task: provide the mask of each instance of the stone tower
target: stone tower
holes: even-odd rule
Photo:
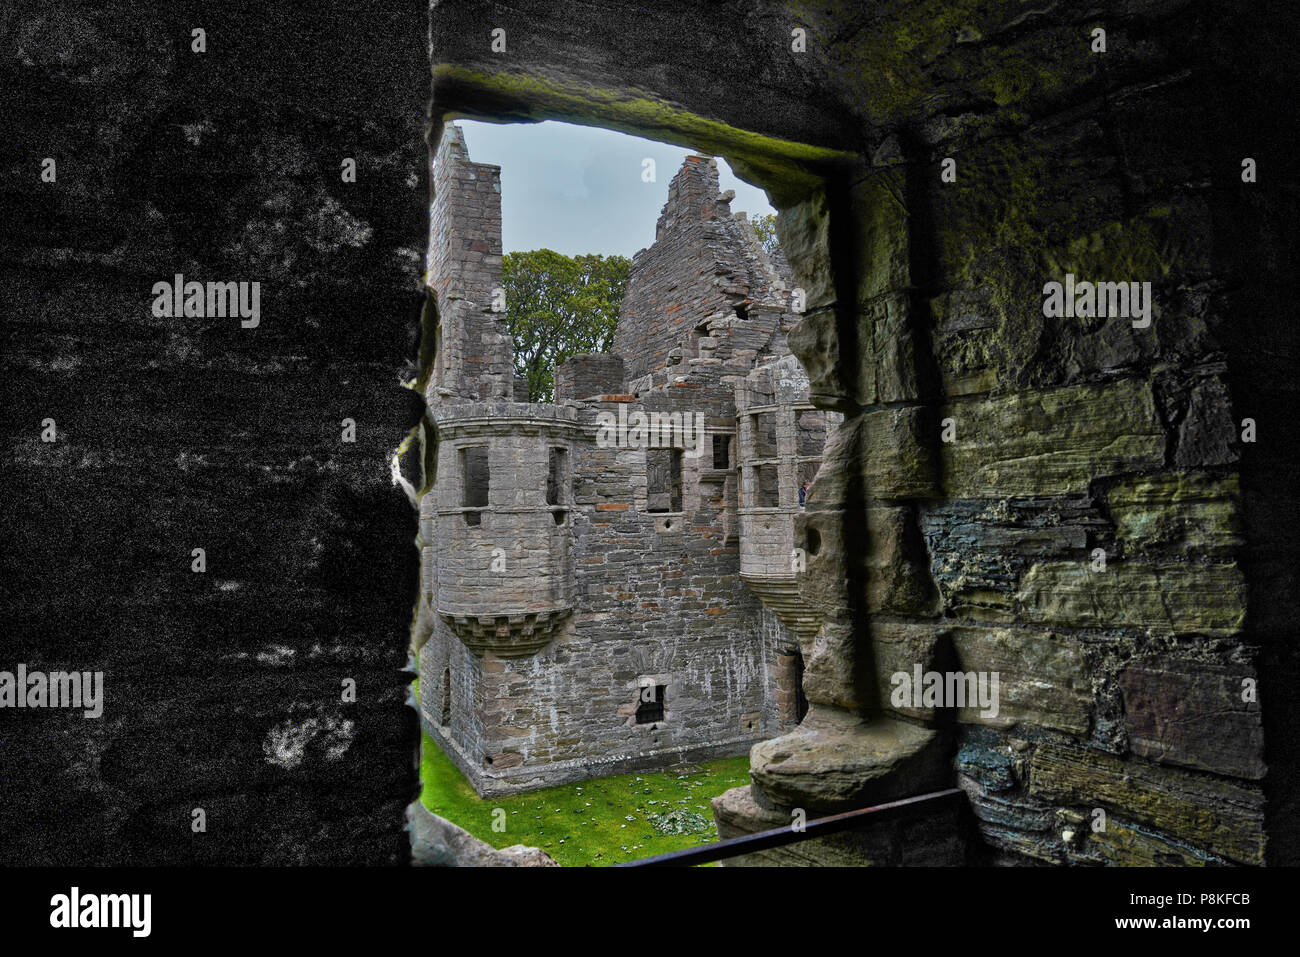
[[[514,390],[511,341],[499,308],[493,312],[494,296],[501,287],[502,242],[501,237],[500,166],[470,162],[461,130],[450,124],[435,155],[432,172],[434,195],[431,211],[428,285],[436,300],[435,358],[427,391],[432,404],[441,398],[512,399]]]

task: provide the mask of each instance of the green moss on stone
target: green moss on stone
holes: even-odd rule
[[[534,122],[548,119],[587,125],[595,125],[712,152],[725,157],[734,169],[745,171],[772,194],[778,205],[787,205],[819,186],[822,180],[818,167],[837,166],[853,161],[853,154],[767,136],[694,114],[675,104],[628,89],[609,90],[575,83],[564,85],[532,75],[507,72],[491,72],[444,64],[433,68],[434,102],[457,104],[455,114],[493,120]]]

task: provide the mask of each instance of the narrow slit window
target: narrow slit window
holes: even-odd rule
[[[462,507],[469,509],[479,509],[488,507],[489,497],[490,473],[488,451],[486,445],[460,449],[462,488]],[[477,525],[481,523],[481,512],[467,512],[464,513],[467,525]]]
[[[778,468],[774,465],[762,465],[756,467],[755,472],[756,500],[754,506],[762,508],[774,508],[779,506],[780,502]]]
[[[549,459],[546,490],[546,504],[553,506],[567,504],[567,450],[560,448],[550,448],[549,453]]]
[[[826,435],[826,423],[825,414],[820,410],[803,410],[797,413],[797,441],[798,455],[805,457],[820,457],[823,453]]]
[[[759,459],[771,459],[777,457],[776,412],[763,412],[753,415],[754,447],[754,458]]]
[[[803,689],[803,679],[805,668],[805,663],[801,652],[796,651],[795,656],[794,681],[796,720],[801,723],[809,711],[809,704]]]

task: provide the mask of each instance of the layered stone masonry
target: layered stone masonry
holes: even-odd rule
[[[850,412],[831,440],[803,533],[818,532],[821,546],[802,588],[826,609],[804,680],[814,717],[792,735],[754,749],[759,805],[840,807],[844,801],[933,787],[947,776],[899,735],[884,759],[868,735],[890,719],[934,728],[971,800],[982,837],[995,852],[1053,861],[1256,863],[1264,861],[1263,740],[1254,650],[1243,642],[1247,592],[1237,558],[1241,538],[1231,409],[1215,375],[1171,380],[1167,372],[1141,373],[1155,335],[1186,349],[1179,317],[1153,332],[1115,324],[1101,329],[1109,364],[1131,364],[1126,374],[1070,382],[1072,340],[1040,339],[1032,364],[1002,365],[992,377],[949,376],[944,352],[938,352],[937,379],[926,379],[917,325],[927,310],[918,290],[881,288],[884,277],[907,284],[909,229],[880,185],[891,176],[887,163],[857,189],[864,233],[895,232],[896,240],[872,239],[858,305],[861,362],[847,364],[830,346],[836,303],[828,301],[794,335],[818,400]],[[968,707],[945,713],[891,702],[891,675],[916,668],[1000,674],[1002,699],[996,717]],[[998,314],[983,288],[944,273],[951,286],[931,299],[936,339],[969,330],[988,358],[1007,341],[990,335]],[[826,209],[816,197],[779,221],[797,273],[810,261],[829,263],[828,231],[810,226]],[[732,832],[762,818],[739,791],[716,802],[719,824]],[[843,775],[845,754],[862,755],[858,779]],[[792,768],[789,753],[837,755]],[[869,715],[857,731],[845,712]],[[863,592],[843,591],[845,579],[861,581]],[[866,611],[869,644],[857,633]],[[861,543],[843,536],[858,525]]]

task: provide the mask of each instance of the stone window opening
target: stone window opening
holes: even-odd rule
[[[803,409],[796,412],[797,440],[797,454],[801,457],[821,458],[824,449],[827,428],[826,415],[819,409]]]
[[[716,342],[712,339],[708,322],[697,325],[690,333],[686,345],[685,354],[690,358],[703,358],[713,355],[716,348]]]
[[[797,648],[787,648],[777,654],[777,680],[776,697],[778,717],[783,723],[797,724],[802,722],[809,709],[808,701],[804,693],[802,683],[805,667],[802,652]]]
[[[812,460],[803,460],[798,463],[798,468],[799,482],[802,487],[805,483],[810,494],[812,484],[819,472],[821,463],[820,459],[814,459]]]
[[[451,676],[450,667],[443,670],[442,680],[441,711],[441,719],[439,723],[446,728],[450,725],[451,711]]]
[[[433,366],[431,376],[433,382],[436,387],[444,386],[443,375],[446,363],[443,353],[443,328],[440,320],[433,331],[434,347]]]
[[[489,501],[490,469],[487,446],[475,446],[460,449],[460,456],[462,487],[462,505],[466,510],[463,514],[467,525],[481,525],[482,512],[470,510],[487,508]]]
[[[570,497],[567,448],[551,447],[549,451],[546,490],[546,504],[550,506],[561,506],[553,509],[552,515],[555,525],[564,524]]]
[[[805,663],[801,651],[795,650],[794,684],[796,711],[796,721],[801,723],[807,715],[809,708],[809,703],[805,695],[802,683],[805,669]]]
[[[754,507],[763,508],[777,508],[780,504],[779,473],[776,465],[757,465],[753,469],[755,498]]]
[[[640,455],[646,470],[644,495],[666,496],[668,503],[646,502],[645,510],[656,513],[649,519],[661,529],[671,528],[675,531],[686,527],[691,515],[683,511],[686,491],[689,487],[695,503],[696,482],[703,480],[706,462],[697,460],[688,470],[683,467],[684,450],[647,449]],[[644,746],[657,745],[667,726],[666,696],[668,675],[646,675],[642,674],[635,689],[623,687],[635,696],[632,703],[623,698],[616,708],[617,720],[625,728],[644,728],[650,732],[647,737],[633,731],[630,736]],[[746,472],[749,432],[721,435],[713,444],[717,451],[717,467],[707,471],[721,473],[709,477],[724,492],[717,497],[730,503],[727,533],[732,544],[736,543],[738,534],[735,513],[738,494],[745,485],[742,480]],[[675,344],[686,357],[699,359],[714,354],[720,348],[726,353],[730,351],[730,328],[738,324],[719,315],[713,321],[718,328],[710,334],[707,325],[698,326],[687,335],[685,343],[678,337]],[[763,711],[740,714],[742,725],[748,734],[757,735],[763,731]],[[737,307],[728,303],[720,305],[722,309],[733,308],[737,319],[750,321],[761,307],[746,299]],[[640,377],[630,376],[624,381],[627,393],[639,395],[650,387],[652,377],[648,374]],[[556,501],[549,494],[543,507],[552,512],[564,504],[563,487]],[[484,755],[487,765],[495,770],[505,766],[493,755]],[[676,703],[673,724],[678,723],[681,704]],[[736,424],[747,430],[752,423],[740,419]],[[653,470],[664,476],[657,482],[651,479]],[[786,431],[781,431],[783,449],[787,442]],[[774,470],[776,454],[774,449],[771,455]],[[569,503],[577,508],[570,493]],[[579,463],[575,460],[571,466],[576,470]],[[786,426],[786,419],[781,419],[782,428]],[[651,700],[641,700],[644,693]],[[696,720],[692,707],[692,723]],[[504,493],[498,491],[498,501]],[[737,437],[732,446],[732,435]],[[495,513],[489,521],[497,519]],[[631,481],[636,482],[635,472]]]
[[[712,465],[714,470],[729,471],[731,467],[730,455],[731,447],[731,435],[712,435]]]
[[[647,724],[656,725],[663,722],[665,717],[665,708],[666,686],[657,684],[647,686],[641,689],[634,722],[639,725]],[[658,730],[653,726],[650,730]]]
[[[647,474],[647,512],[682,512],[682,453],[680,449],[667,448],[646,450]]]
[[[758,460],[773,459],[778,456],[777,443],[777,434],[776,411],[755,413],[751,418],[753,430],[754,451],[753,458]]]

